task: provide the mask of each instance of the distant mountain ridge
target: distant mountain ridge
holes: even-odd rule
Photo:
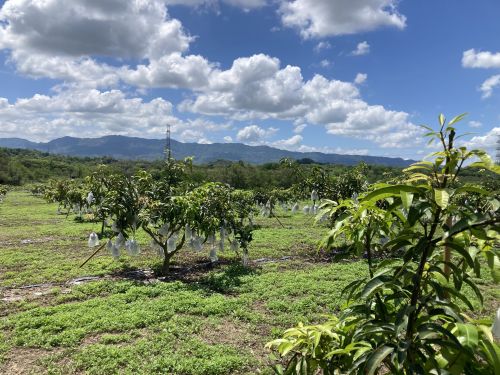
[[[192,155],[196,163],[207,163],[219,160],[240,161],[255,164],[261,164],[269,162],[276,162],[283,158],[302,159],[310,159],[319,163],[354,165],[362,161],[371,164],[383,165],[397,167],[406,167],[414,161],[394,158],[375,156],[332,154],[317,152],[297,152],[278,149],[267,146],[253,146],[237,143],[215,143],[211,144],[183,143],[175,140],[171,140],[172,155],[178,160]],[[112,135],[98,138],[84,138],[64,137],[56,139],[46,143],[38,143],[19,138],[0,138],[0,147],[28,149],[57,154],[82,157],[97,157],[106,156],[118,159],[147,160],[154,160],[162,158],[164,154],[165,139],[149,139]]]

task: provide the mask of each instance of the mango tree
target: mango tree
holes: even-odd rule
[[[244,259],[246,258],[248,245],[251,240],[252,225],[248,217],[251,211],[250,203],[231,191],[229,187],[223,184],[211,183],[195,188],[191,191],[185,192],[168,179],[156,179],[148,172],[142,171],[132,177],[116,175],[110,177],[110,186],[114,187],[108,190],[102,202],[102,206],[114,221],[112,228],[116,235],[108,240],[108,248],[115,256],[120,249],[125,247],[131,255],[137,255],[140,250],[135,237],[137,230],[142,229],[151,237],[151,244],[163,258],[162,274],[168,273],[172,258],[188,243],[196,251],[201,251],[204,243],[211,245],[210,260],[217,261],[217,250],[223,249],[226,243],[232,235],[231,248],[236,251],[242,247]],[[91,246],[97,245],[97,241],[90,241]]]
[[[321,325],[297,327],[287,331],[283,338],[267,344],[283,355],[292,354],[287,366],[287,374],[312,374],[320,369],[326,374],[344,373],[375,374],[384,371],[394,374],[498,374],[500,370],[500,347],[493,339],[488,321],[472,319],[466,310],[474,311],[475,305],[464,292],[465,287],[474,292],[478,302],[482,303],[483,297],[476,281],[485,266],[489,268],[496,282],[500,281],[499,241],[500,205],[495,196],[485,190],[459,184],[459,176],[464,167],[472,158],[480,159],[469,166],[487,169],[497,174],[499,170],[484,151],[467,149],[456,144],[456,131],[453,125],[464,117],[458,115],[447,124],[444,115],[439,115],[439,130],[427,128],[429,137],[441,144],[441,151],[431,154],[431,158],[408,167],[405,182],[393,185],[385,184],[374,186],[371,191],[359,197],[358,218],[374,225],[363,231],[353,222],[341,222],[333,231],[346,230],[354,244],[353,248],[368,252],[377,249],[392,254],[393,258],[370,265],[370,274],[351,283],[346,289],[347,303],[340,315]],[[480,195],[488,202],[490,209],[481,213],[467,205],[457,204],[460,194],[470,191]],[[381,232],[388,237],[386,241],[366,247],[368,232]]]

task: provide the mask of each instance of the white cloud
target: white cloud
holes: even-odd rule
[[[368,54],[370,51],[370,45],[365,41],[359,43],[358,44],[355,50],[350,53],[354,56],[359,56]]]
[[[494,53],[487,51],[482,52],[478,52],[474,49],[470,49],[463,52],[462,62],[462,66],[468,68],[500,68],[500,52]]]
[[[264,142],[268,138],[275,134],[279,130],[275,128],[264,129],[256,125],[250,125],[245,127],[238,131],[237,136],[237,140],[244,143],[253,144],[258,144]]]
[[[331,66],[333,64],[329,61],[330,60],[324,59],[320,62],[320,66],[324,68],[327,68]]]
[[[179,140],[183,142],[193,142],[197,143],[201,140],[204,139],[204,135],[202,131],[191,129],[185,129],[180,135]]]
[[[368,139],[388,147],[397,143],[403,143],[415,134],[414,127],[409,121],[407,113],[387,110],[381,106],[371,106],[361,99],[359,89],[353,83],[327,79],[319,74],[308,81],[304,81],[300,68],[289,66],[281,69],[279,60],[265,55],[255,55],[248,58],[236,59],[231,68],[224,71],[216,70],[210,76],[210,82],[208,87],[195,94],[193,98],[185,101],[178,107],[182,110],[203,114],[228,116],[238,120],[275,119],[296,121],[298,125],[307,123],[327,126],[328,130],[342,131],[360,138]],[[378,121],[373,123],[359,120],[360,116],[367,114]],[[364,78],[361,74],[358,78],[359,82]],[[370,127],[369,133],[364,131]],[[377,132],[381,136],[374,136]]]
[[[367,74],[363,73],[358,73],[355,78],[354,83],[358,85],[363,84],[367,79]]]
[[[331,44],[327,41],[319,41],[314,48],[314,50],[316,53],[320,53],[321,51],[326,50],[331,48]]]
[[[139,98],[129,98],[120,90],[101,91],[93,89],[79,89],[64,90],[52,96],[37,94],[29,98],[22,98],[13,103],[9,103],[6,99],[0,98],[0,116],[2,123],[0,130],[0,137],[22,137],[33,140],[48,140],[62,136],[95,137],[113,134],[157,138],[163,137],[167,123],[172,126],[172,133],[181,138],[196,137],[203,138],[206,131],[218,131],[227,130],[230,125],[226,124],[217,124],[204,119],[188,120],[182,120],[172,115],[172,104],[160,97],[147,102]]]
[[[232,137],[230,136],[226,136],[223,138],[226,143],[232,143],[233,141]]]
[[[202,144],[210,144],[214,143],[210,140],[206,138],[203,138],[199,139],[197,143]]]
[[[263,7],[268,4],[266,0],[221,0],[219,1],[232,6],[243,8],[245,10]],[[215,6],[220,2],[216,0],[166,0],[166,5],[172,5],[195,6],[193,7],[202,6]]]
[[[415,144],[415,140],[420,138],[422,131],[419,127],[409,123],[408,114],[404,112],[390,111],[381,106],[366,106],[366,107],[347,114],[347,119],[341,123],[327,125],[328,133],[372,140],[385,148],[400,148],[406,146],[410,143]]]
[[[206,84],[208,75],[213,66],[201,56],[183,56],[194,39],[185,32],[179,20],[169,18],[164,2],[160,0],[133,0],[129,1],[113,0],[102,1],[75,0],[70,3],[64,0],[11,0],[6,2],[0,11],[0,49],[9,50],[9,60],[20,74],[36,78],[44,77],[62,80],[85,87],[116,87],[121,80],[139,87],[176,87],[191,88]],[[148,64],[139,64],[137,68],[128,68],[123,64],[130,59]],[[112,57],[112,65],[96,61],[100,57]]]
[[[478,128],[482,127],[482,123],[478,121],[469,121],[469,126],[473,128]]]
[[[208,80],[214,66],[204,58],[198,55],[182,56],[179,52],[174,54],[166,55],[156,60],[151,61],[148,65],[140,65],[135,69],[123,67],[118,74],[123,81],[129,84],[140,87],[159,87],[182,88],[198,89],[207,86],[209,82]]]
[[[500,127],[495,127],[487,133],[483,135],[477,136],[472,137],[469,141],[463,142],[467,148],[472,149],[481,149],[486,151],[490,154],[493,158],[495,154],[495,150],[497,142],[500,138]]]
[[[105,64],[96,63],[93,59],[86,57],[74,58],[63,56],[45,56],[24,51],[14,51],[12,54],[12,59],[15,63],[17,72],[29,77],[36,78],[43,78],[60,79],[66,82],[77,83],[83,87],[110,87],[115,86],[119,83],[119,78],[116,74],[116,69]]]
[[[0,102],[1,134],[8,136],[16,133],[34,139],[63,135],[122,134],[162,137],[166,120],[175,125],[173,131],[180,137],[206,142],[205,131],[227,129],[227,124],[218,124],[205,120],[180,120],[172,115],[172,105],[161,98],[149,102],[127,96],[122,90],[130,88],[140,94],[150,87],[192,89],[178,108],[201,115],[220,115],[226,118],[249,121],[268,119],[294,121],[296,135],[308,124],[324,126],[382,144],[387,144],[388,140],[404,142],[412,126],[406,113],[389,111],[380,106],[371,106],[363,100],[357,86],[364,77],[358,74],[354,83],[328,79],[320,75],[304,81],[300,67],[289,65],[281,68],[279,59],[262,54],[235,59],[231,67],[225,70],[202,56],[185,54],[193,38],[184,31],[180,22],[169,17],[163,0],[100,1],[96,0],[76,0],[70,3],[62,0],[8,0],[0,11],[0,49],[8,49],[10,61],[21,74],[36,78],[60,79],[52,95],[38,95],[12,103]],[[363,0],[355,5],[345,0],[326,1],[294,0],[286,3],[292,10],[305,5],[312,5],[305,14],[312,20],[304,30],[316,30],[318,11],[324,10],[326,17],[334,21],[336,30],[343,24],[344,33],[357,32],[349,24],[356,24],[362,29],[381,26],[388,17],[405,21],[396,11],[392,0]],[[238,136],[248,142],[260,142],[273,134],[255,125]],[[246,8],[265,5],[265,0],[225,0],[230,4]],[[375,107],[380,114],[375,125],[357,120],[358,113],[372,113]],[[395,114],[399,114],[403,120],[393,124]],[[37,122],[35,110],[40,111],[41,121]],[[321,49],[329,48],[328,42],[322,42]],[[190,5],[199,5],[202,1],[190,1]],[[107,63],[102,62],[101,56],[108,56]],[[361,26],[371,15],[377,16]],[[310,36],[320,36],[327,29]],[[283,2],[281,11],[287,7]]]
[[[225,71],[216,70],[210,76],[210,85],[192,100],[185,101],[179,108],[199,113],[232,115],[236,118],[264,118],[269,117],[276,113],[282,113],[290,110],[301,101],[300,92],[303,82],[300,68],[289,66],[281,70],[279,66],[279,59],[260,54],[245,58],[236,59],[230,69]]]
[[[482,97],[484,98],[488,98],[492,96],[493,91],[496,87],[500,87],[500,74],[498,75],[494,75],[489,78],[483,82],[480,88],[481,93],[482,91]]]
[[[295,135],[288,139],[279,140],[272,143],[272,146],[280,149],[295,150],[301,143],[303,139],[304,138],[300,135]]]
[[[311,80],[304,83],[302,90],[302,102],[299,108],[303,110],[302,115],[307,123],[316,124],[322,124],[337,123],[345,121],[347,114],[358,109],[366,106],[366,103],[359,98],[359,90],[352,83],[333,80],[329,80],[320,75],[316,75]]]
[[[470,49],[463,52],[462,61],[462,66],[466,68],[500,68],[500,52],[494,53],[487,51],[479,52],[474,49]],[[483,98],[490,98],[495,88],[500,86],[500,74],[498,75],[494,75],[485,80],[482,84],[479,89],[482,93]]]
[[[340,147],[316,147],[302,144],[303,138],[301,135],[297,134],[286,139],[282,139],[274,141],[269,141],[265,139],[267,137],[261,137],[259,141],[251,142],[252,145],[265,145],[276,148],[284,150],[303,152],[318,152],[330,154],[335,153],[340,154],[363,155],[368,155],[368,149],[347,149]]]
[[[299,124],[301,125],[296,125],[293,130],[294,133],[299,134],[303,132],[307,126],[307,124]]]
[[[406,24],[406,17],[397,12],[397,0],[360,0],[356,1],[348,0],[282,0],[280,10],[282,21],[285,26],[298,29],[304,38],[312,38],[341,35],[371,31],[384,26],[389,26],[403,29]]]
[[[368,149],[360,149],[350,148],[334,147],[336,148],[328,147],[318,147],[302,145],[295,151],[306,152],[320,152],[328,154],[332,154],[332,153],[336,154],[359,155],[368,155],[369,151]]]
[[[289,138],[272,141],[267,140],[269,134],[262,136],[257,140],[252,142],[245,142],[254,145],[265,145],[283,150],[303,152],[319,152],[329,154],[335,153],[340,154],[363,155],[367,155],[369,150],[365,149],[347,149],[340,147],[318,147],[306,145],[302,144],[303,136],[298,134],[294,135]],[[260,129],[261,131],[265,131],[264,129]]]
[[[5,3],[0,12],[0,20],[4,21],[0,29],[0,47],[19,51],[24,51],[49,56],[56,55],[80,57],[85,56],[106,56],[124,58],[156,58],[170,53],[186,51],[193,38],[185,33],[180,22],[175,19],[169,19],[166,8],[162,0],[133,0],[129,1],[115,0],[100,1],[72,0],[69,7],[67,0],[10,0]]]

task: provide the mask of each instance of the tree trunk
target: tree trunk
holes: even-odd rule
[[[172,255],[167,253],[166,249],[163,251],[165,252],[165,256],[162,267],[162,275],[165,276],[169,273],[170,263]]]

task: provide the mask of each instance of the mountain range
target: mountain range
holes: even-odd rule
[[[406,167],[414,161],[398,158],[391,158],[387,157],[335,154],[329,154],[318,152],[300,152],[283,150],[266,146],[253,146],[237,143],[216,143],[210,144],[184,143],[171,139],[171,148],[172,154],[177,160],[193,155],[195,163],[207,163],[219,160],[240,161],[255,164],[260,164],[278,161],[283,158],[289,158],[297,160],[304,159],[310,159],[319,163],[354,165],[362,161],[371,164],[383,165],[395,167]],[[0,147],[28,149],[57,154],[82,157],[95,157],[106,156],[118,159],[147,160],[153,160],[162,158],[164,154],[165,140],[159,139],[149,139],[113,135],[97,138],[86,138],[64,137],[52,140],[46,143],[39,143],[19,138],[0,138]]]

